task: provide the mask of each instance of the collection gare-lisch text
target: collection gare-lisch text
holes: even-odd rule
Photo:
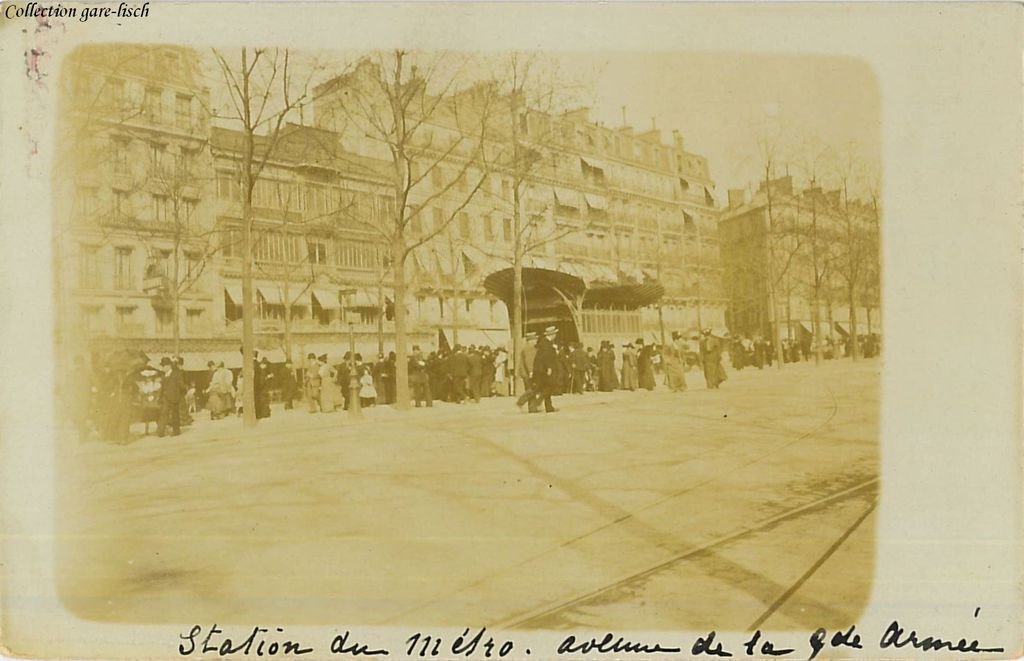
[[[81,22],[86,22],[96,19],[120,19],[147,18],[150,14],[150,2],[138,3],[119,2],[116,7],[112,4],[93,6],[65,6],[59,3],[55,4],[42,4],[34,2],[23,4],[4,4],[1,15],[7,19],[72,19]]]
[[[368,657],[392,656],[421,659],[493,659],[534,657],[597,658],[621,658],[625,655],[672,658],[713,657],[769,657],[814,659],[823,653],[861,650],[930,652],[985,655],[1005,652],[1003,647],[956,635],[927,633],[893,620],[880,635],[870,636],[853,625],[844,630],[818,629],[803,640],[773,640],[759,630],[740,637],[726,636],[713,630],[687,641],[680,641],[669,634],[662,640],[639,640],[609,632],[598,636],[570,634],[560,638],[553,649],[537,649],[506,634],[492,634],[487,628],[465,629],[457,636],[447,637],[426,632],[415,632],[391,645],[365,644],[350,629],[335,635],[321,647],[312,641],[292,639],[281,627],[254,627],[234,633],[215,625],[195,625],[180,635],[177,649],[179,656],[239,656],[262,657],[310,655],[317,658],[328,653],[339,656]]]

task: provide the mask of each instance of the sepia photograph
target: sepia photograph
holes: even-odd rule
[[[171,627],[159,656],[255,654],[253,644],[302,654],[297,626],[334,630],[333,654],[466,658],[449,638],[505,634],[510,658],[651,653],[726,656],[802,654],[830,659],[863,650],[857,624],[877,621],[867,656],[936,652],[1012,657],[1020,627],[1001,637],[899,621],[900,608],[922,613],[916,579],[887,565],[915,517],[881,520],[883,498],[930,520],[905,471],[925,470],[931,453],[885,429],[952,396],[907,361],[939,366],[952,383],[966,384],[970,346],[996,334],[965,306],[946,309],[955,320],[916,317],[907,278],[931,288],[944,269],[982,278],[938,252],[927,277],[904,248],[910,233],[929,243],[928,213],[907,212],[906,158],[892,156],[885,71],[850,52],[743,47],[734,35],[718,45],[552,42],[515,40],[441,39],[441,25],[457,25],[460,9],[344,9],[348,16],[407,16],[407,31],[362,39],[272,37],[273,9],[252,7],[256,35],[158,29],[167,4],[47,8],[7,6],[3,26],[49,41],[24,55],[25,108],[47,106],[46,161],[28,161],[26,174],[49,193],[39,219],[48,250],[34,298],[49,309],[48,325],[33,329],[53,360],[50,394],[33,417],[48,476],[48,583],[65,616],[94,627]],[[1010,471],[1019,492],[1019,414],[1002,409],[1009,433],[962,442]],[[1014,589],[985,612],[979,596],[956,598],[958,622],[1007,617],[1021,596]],[[1005,522],[986,548],[1019,558],[1019,521],[992,508],[985,516]],[[906,577],[905,603],[890,595],[880,616],[872,608],[895,575]],[[1006,330],[1002,342],[1012,373],[1020,371],[1019,337]],[[929,340],[965,329],[976,332],[964,350]],[[931,553],[899,556],[902,568],[942,555],[937,535]],[[524,649],[533,635],[553,636],[551,649]],[[431,38],[412,38],[414,16],[424,17]],[[403,633],[359,649],[364,639],[395,628]],[[98,646],[79,658],[129,658]],[[741,632],[724,652],[715,632]],[[548,6],[521,5],[543,24]],[[692,647],[672,634],[703,632]],[[959,394],[965,417],[982,412]],[[464,16],[493,16],[480,3]],[[981,500],[955,511],[970,519]],[[23,137],[38,148],[32,123]]]
[[[266,597],[302,597],[295,618],[327,613],[353,623],[385,624],[402,618],[454,627],[468,617],[507,627],[670,627],[841,624],[856,619],[870,589],[878,476],[879,358],[884,337],[881,315],[879,99],[871,72],[858,62],[813,57],[423,52],[311,53],[280,48],[195,49],[161,44],[99,44],[76,49],[63,67],[60,133],[68,149],[58,186],[66,188],[55,253],[60,364],[68,365],[59,522],[70,534],[56,553],[60,595],[75,613],[104,621],[163,620],[185,607],[212,620],[266,618]],[[843,581],[816,581],[810,569],[828,564]]]

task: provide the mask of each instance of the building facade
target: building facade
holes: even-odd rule
[[[442,114],[431,122],[431,136],[453,149],[433,148],[408,203],[417,211],[410,221],[410,237],[430,237],[403,264],[409,286],[403,301],[394,300],[394,256],[382,231],[395,208],[391,163],[379,145],[338,122],[346,87],[360,83],[357,72],[325,82],[315,91],[311,122],[286,125],[253,189],[253,246],[256,346],[274,361],[299,360],[308,352],[342,355],[352,341],[364,356],[394,347],[393,306],[405,305],[409,343],[432,348],[444,343],[510,345],[508,301],[486,285],[488,277],[509,268],[513,259],[513,208],[518,196],[533,229],[549,237],[523,256],[526,267],[571,276],[597,293],[572,323],[578,340],[661,338],[664,332],[726,325],[712,180],[706,159],[686,151],[678,132],[668,144],[657,129],[610,128],[592,121],[585,109],[555,115],[525,108],[520,117],[521,141],[543,155],[516,195],[515,173],[495,160],[484,167],[463,150],[464,130]],[[64,168],[54,176],[60,185],[55,253],[62,341],[73,351],[133,348],[152,354],[181,353],[188,369],[202,369],[209,358],[240,365],[241,309],[242,133],[210,116],[211,97],[200,56],[190,49],[152,46],[110,46],[80,48],[65,71]],[[506,135],[488,135],[489,149],[507,149]],[[550,322],[526,309],[527,329]]]
[[[842,191],[795,187],[789,176],[762,183],[749,201],[743,191],[730,191],[729,207],[723,211],[719,225],[726,294],[729,298],[728,326],[734,334],[771,338],[777,324],[780,338],[808,342],[830,338],[835,342],[844,340],[853,328],[858,335],[881,334],[879,240],[880,213],[876,205],[846,198]]]

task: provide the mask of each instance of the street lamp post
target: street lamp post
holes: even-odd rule
[[[350,375],[349,380],[349,415],[350,419],[359,419],[362,417],[359,396],[359,376],[356,372],[354,330],[354,324],[349,321],[349,342],[350,346],[349,371]]]

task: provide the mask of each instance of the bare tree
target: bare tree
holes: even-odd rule
[[[252,357],[254,352],[253,257],[253,196],[256,185],[268,163],[279,147],[287,118],[308,100],[311,79],[318,67],[313,63],[297,67],[289,50],[241,47],[233,54],[215,49],[213,55],[230,101],[228,113],[223,117],[238,125],[242,135],[238,182],[242,204],[242,328],[243,426],[255,426],[254,373]]]
[[[401,49],[363,59],[351,74],[338,80],[346,92],[346,102],[336,108],[343,135],[354,135],[356,141],[371,141],[387,154],[389,187],[395,204],[389,217],[379,219],[373,228],[390,250],[395,294],[396,408],[408,409],[409,397],[406,337],[406,262],[415,249],[438,237],[470,203],[488,178],[492,148],[488,143],[488,126],[493,109],[496,87],[487,81],[466,87],[468,63],[443,53],[432,57],[417,57]],[[427,217],[427,209],[439,209],[433,218]]]
[[[860,172],[861,165],[851,147],[836,162],[836,176],[840,186],[841,199],[838,210],[841,226],[838,238],[839,242],[839,255],[836,261],[837,271],[844,286],[849,312],[850,355],[856,362],[860,357],[857,318],[857,307],[861,300],[860,296],[872,254],[877,255],[877,248],[869,244],[869,237],[865,231],[866,209],[862,202],[851,197],[851,191]]]
[[[820,310],[833,266],[834,249],[832,239],[833,233],[827,221],[825,228],[821,227],[820,219],[822,215],[827,219],[833,217],[835,209],[821,189],[820,173],[826,162],[833,154],[829,148],[820,145],[812,144],[806,148],[801,161],[801,167],[808,182],[807,190],[799,198],[799,203],[809,207],[810,225],[805,231],[808,250],[807,258],[809,269],[805,269],[805,277],[809,282],[804,283],[811,295],[812,334],[815,347],[815,362],[819,366],[823,359],[824,346],[820,334],[821,317]]]
[[[549,163],[552,152],[557,150],[559,140],[550,121],[550,115],[565,104],[573,90],[561,77],[556,66],[550,66],[535,54],[526,55],[515,53],[508,56],[503,77],[503,106],[502,121],[496,123],[496,131],[510,147],[500,159],[500,167],[512,180],[512,265],[513,269],[512,352],[517,378],[524,372],[517,366],[521,356],[525,321],[523,313],[524,308],[523,269],[526,258],[547,245],[590,227],[587,223],[568,224],[546,223],[547,207],[528,209],[528,185]],[[544,121],[530,131],[531,114]]]
[[[772,324],[771,329],[777,367],[781,368],[783,364],[782,353],[781,330],[778,307],[779,294],[785,289],[790,269],[802,246],[802,237],[795,229],[798,225],[799,204],[793,200],[792,190],[782,190],[774,178],[775,160],[775,149],[765,143],[763,147],[763,186],[766,198],[765,215],[765,280]]]

